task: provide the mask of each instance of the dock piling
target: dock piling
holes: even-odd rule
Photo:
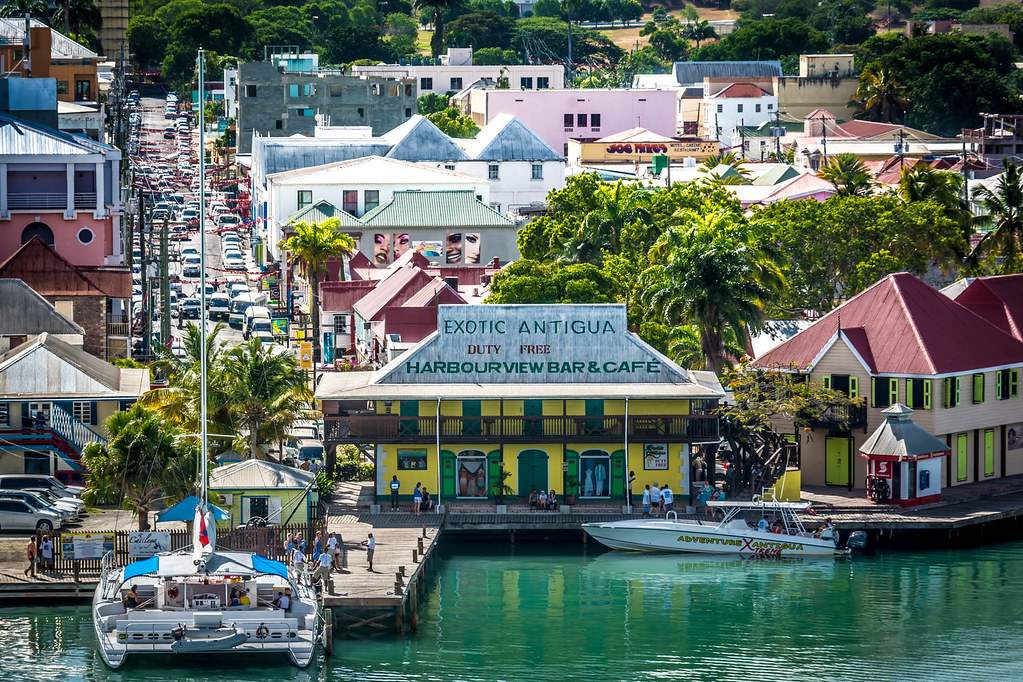
[[[414,563],[418,563],[419,561],[417,551],[418,550],[414,549],[412,551],[412,562]]]

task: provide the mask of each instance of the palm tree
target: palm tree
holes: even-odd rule
[[[638,191],[618,180],[613,186],[601,185],[593,196],[596,206],[585,215],[577,231],[561,250],[561,260],[568,262],[602,264],[604,252],[616,254],[621,253],[623,233],[627,227],[639,221],[650,222],[653,217],[648,207],[649,195],[643,191]]]
[[[758,331],[766,316],[765,307],[779,298],[786,285],[779,268],[780,258],[755,232],[756,226],[746,224],[741,217],[724,209],[700,215],[688,214],[681,216],[682,224],[670,226],[650,250],[651,261],[655,263],[640,276],[641,300],[670,326],[694,326],[698,330],[700,347],[707,369],[720,373],[727,361],[730,343],[746,337],[747,329]]]
[[[833,156],[830,162],[818,172],[819,177],[830,182],[835,186],[838,196],[866,196],[871,193],[873,184],[869,173],[866,167],[854,153],[842,153]]]
[[[65,34],[72,33],[76,36],[81,37],[83,31],[96,31],[102,27],[102,15],[94,0],[60,0],[58,9],[52,16],[52,23],[63,22]]]
[[[890,69],[876,61],[867,65],[862,72],[857,90],[849,104],[858,108],[856,117],[889,123],[894,119],[901,117],[908,109],[909,101],[906,90],[895,78]]]
[[[432,12],[433,35],[431,39],[431,52],[434,60],[444,51],[443,16],[445,11],[462,7],[465,3],[464,0],[413,0],[413,10],[420,13],[428,10]]]
[[[682,34],[686,39],[693,40],[696,44],[699,49],[701,40],[712,39],[718,37],[714,28],[710,26],[708,20],[691,21],[684,26]]]
[[[932,201],[945,207],[959,209],[963,204],[961,191],[963,180],[961,175],[954,172],[938,170],[924,163],[918,163],[912,166],[903,168],[897,190],[898,195],[907,203],[922,201]]]
[[[89,484],[83,496],[86,502],[92,504],[113,501],[119,502],[123,508],[134,511],[138,515],[140,531],[148,528],[148,514],[153,504],[163,498],[168,487],[176,494],[183,489],[194,489],[197,468],[183,461],[175,442],[178,431],[155,412],[137,403],[129,411],[115,413],[103,424],[110,437],[109,443],[94,442],[87,445],[83,452],[83,463],[88,473]]]
[[[751,172],[745,165],[747,160],[739,156],[734,152],[723,152],[704,158],[698,171],[707,174],[707,179],[719,184],[730,185],[748,184]],[[726,166],[736,171],[737,175],[728,174],[727,168],[724,175],[714,170],[722,165]]]
[[[277,352],[254,338],[228,352],[224,358],[223,367],[227,383],[227,399],[238,422],[246,427],[249,451],[252,459],[260,459],[261,445],[282,441],[292,422],[307,415],[312,398],[305,375],[293,356]],[[240,452],[244,437],[240,436],[235,439],[235,449]]]
[[[982,238],[967,260],[967,267],[978,267],[1001,258],[1001,263],[993,270],[998,274],[1009,274],[1023,272],[1023,250],[1020,245],[1023,240],[1023,175],[1015,161],[1003,159],[1004,171],[992,189],[988,187],[982,187],[975,191],[974,197],[979,200],[986,215],[981,219],[993,225],[993,229]]]
[[[707,359],[701,344],[701,337],[699,328],[694,325],[687,325],[675,329],[675,336],[670,340],[669,350],[672,355],[672,359],[680,366],[695,370],[705,370]],[[725,328],[724,351],[727,357],[739,358],[747,354],[747,350],[736,342],[731,335],[731,328]]]
[[[290,253],[295,260],[302,265],[311,290],[311,308],[313,332],[312,346],[314,368],[320,361],[320,341],[319,326],[320,322],[319,279],[326,262],[352,256],[356,249],[354,241],[350,236],[340,231],[340,221],[336,218],[331,218],[321,223],[292,222],[293,234],[281,243],[279,248]],[[343,279],[344,267],[339,268],[339,276]]]

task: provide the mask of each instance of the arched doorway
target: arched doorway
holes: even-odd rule
[[[23,229],[21,237],[21,245],[28,243],[33,237],[38,236],[45,242],[52,247],[55,245],[54,235],[50,227],[44,223],[40,222],[32,222]]]

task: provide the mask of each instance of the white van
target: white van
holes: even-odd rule
[[[268,296],[266,292],[255,293],[249,292],[240,294],[231,299],[229,325],[233,328],[242,329],[244,324],[245,314],[248,308],[252,306],[265,306],[268,301]]]
[[[247,339],[255,332],[265,332],[269,334],[272,332],[271,327],[270,311],[266,306],[258,305],[251,305],[245,312],[243,332],[243,338]]]

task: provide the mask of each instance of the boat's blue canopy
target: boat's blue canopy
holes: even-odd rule
[[[248,554],[241,552],[215,551],[204,560],[203,571],[194,561],[191,554],[170,554],[153,557],[133,562],[123,569],[123,580],[127,581],[134,577],[144,575],[155,575],[163,578],[199,575],[217,576],[226,575],[250,577],[259,574],[276,575],[288,580],[288,569],[283,563],[265,558],[255,554]]]
[[[199,498],[195,496],[189,496],[172,506],[164,510],[157,515],[156,523],[175,521],[192,521],[195,517],[195,511],[200,502]],[[213,511],[215,520],[229,520],[230,516],[228,512],[214,505],[208,505]]]

